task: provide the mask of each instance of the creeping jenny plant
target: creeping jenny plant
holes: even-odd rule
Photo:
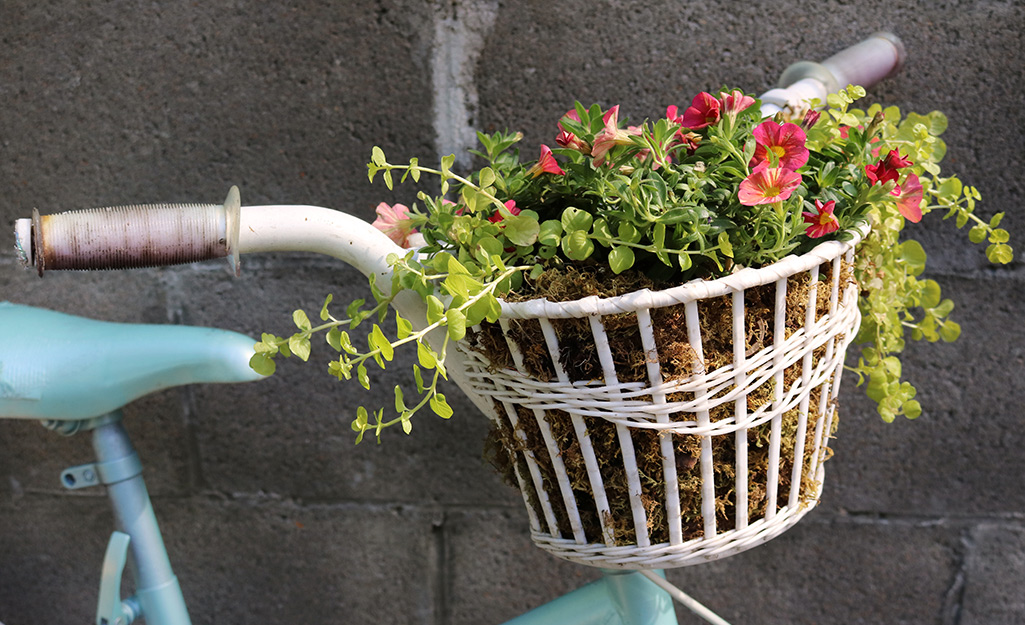
[[[525,290],[545,270],[604,264],[616,274],[639,271],[663,287],[726,275],[742,267],[761,267],[830,239],[849,240],[852,228],[871,228],[858,250],[853,271],[861,289],[862,324],[855,341],[863,346],[854,370],[885,421],[921,414],[914,386],[902,379],[900,357],[906,338],[953,341],[961,328],[948,317],[953,307],[934,280],[919,279],[927,259],[921,244],[901,234],[932,212],[940,212],[958,228],[970,225],[969,240],[984,243],[990,262],[1009,263],[1013,256],[999,213],[986,222],[972,214],[980,193],[954,177],[942,177],[938,164],[947,150],[940,136],[948,123],[943,113],[901,115],[897,107],[850,108],[865,90],[852,86],[828,98],[827,107],[762,119],[757,100],[736,90],[699,94],[686,109],[670,106],[663,117],[631,127],[620,119],[619,107],[576,106],[559,120],[553,148],[545,145],[523,161],[517,148],[520,133],[478,134],[484,167],[466,176],[452,171],[454,157],[443,158],[439,168],[424,167],[414,158],[396,165],[377,147],[367,168],[371,182],[380,176],[388,187],[427,175],[440,179],[440,197],[419,192],[419,205],[378,206],[377,226],[403,247],[416,240],[416,249],[389,259],[395,271],[387,291],[370,281],[374,302],[352,301],[342,316],[332,313],[328,296],[316,327],[300,309],[293,318],[298,331],[288,338],[264,334],[250,363],[261,373],[273,372],[275,355],[309,357],[311,336],[321,332],[339,356],[329,363],[329,373],[340,379],[356,378],[369,389],[368,365],[385,366],[398,347],[415,345],[419,362],[412,368],[419,398],[407,401],[398,385],[395,389],[395,416],[360,407],[352,423],[358,438],[398,423],[409,434],[413,415],[426,406],[445,419],[453,413],[438,386],[450,342],[462,339],[470,327],[499,319],[501,296]],[[389,338],[381,328],[391,301],[402,290],[414,290],[427,303],[426,327],[418,330],[395,312],[396,336]],[[357,346],[349,332],[369,327],[365,349]],[[443,338],[435,345],[426,339],[436,329]]]

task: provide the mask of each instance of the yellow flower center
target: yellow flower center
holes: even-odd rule
[[[782,158],[786,153],[785,149],[781,146],[772,146],[769,148],[778,158]]]

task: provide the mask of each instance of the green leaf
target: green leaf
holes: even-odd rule
[[[306,314],[303,310],[296,310],[293,314],[293,322],[301,331],[307,332],[311,330],[312,326]]]
[[[257,373],[264,376],[269,376],[274,374],[276,370],[276,364],[272,358],[265,353],[257,353],[252,356],[249,362],[249,366]]]
[[[572,232],[567,236],[563,237],[561,245],[564,252],[569,259],[579,261],[584,260],[590,256],[594,250],[594,245],[583,230],[577,230]]]
[[[605,246],[609,246],[613,237],[612,233],[607,222],[604,218],[599,218],[593,222],[593,238],[599,243]]]
[[[900,259],[908,266],[908,272],[912,275],[917,276],[924,270],[926,262],[926,254],[921,244],[914,240],[909,240],[899,245]]]
[[[406,407],[404,401],[402,389],[399,385],[394,386],[395,404],[395,408],[396,412],[401,413],[406,412]]]
[[[424,387],[424,383],[420,367],[414,363],[412,367],[418,393],[423,393]]]
[[[952,342],[958,339],[961,333],[961,326],[955,322],[947,320],[940,326],[939,331],[940,338],[945,342]]]
[[[986,239],[987,233],[987,227],[983,224],[978,224],[969,231],[969,238],[971,242],[977,244],[982,242]]]
[[[375,349],[379,350],[382,357],[388,361],[392,361],[394,354],[394,349],[390,342],[385,336],[378,324],[374,324],[373,329],[370,335],[370,343]]]
[[[632,224],[628,222],[621,222],[619,225],[617,230],[618,238],[627,243],[635,243],[639,242],[642,236],[641,232]]]
[[[359,382],[365,389],[370,390],[370,383],[368,373],[366,368],[364,364],[360,363],[357,369],[357,377]]]
[[[420,366],[426,369],[434,369],[437,365],[437,357],[433,350],[423,342],[419,341],[417,343],[417,355]]]
[[[541,245],[550,246],[555,246],[559,244],[560,238],[563,230],[561,221],[551,220],[547,220],[540,224],[539,228],[538,241]]]
[[[429,324],[433,324],[439,321],[444,315],[444,306],[440,300],[434,295],[429,295],[427,298],[428,311],[427,309],[427,319]]]
[[[490,167],[486,167],[480,170],[479,175],[478,183],[481,188],[486,188],[494,184],[496,178],[495,173]]]
[[[453,412],[452,408],[448,404],[444,395],[440,393],[435,393],[430,400],[430,407],[438,416],[444,419],[448,419],[452,416]]]
[[[728,235],[725,231],[718,235],[718,244],[723,255],[729,258],[733,258],[733,249]]]
[[[593,218],[591,214],[573,207],[568,207],[563,212],[561,216],[561,222],[566,233],[571,233],[577,231],[589,232],[593,222]]]
[[[1013,249],[1008,245],[1000,243],[988,246],[986,252],[988,260],[993,263],[1000,264],[1009,264],[1013,259]]]
[[[341,331],[338,337],[341,348],[347,353],[355,355],[358,351],[352,344],[349,336],[347,332]]]
[[[529,275],[530,279],[535,280],[543,273],[544,273],[545,269],[541,264],[535,264],[531,269]]]
[[[922,414],[922,408],[920,404],[917,400],[907,400],[902,405],[902,409],[906,418],[911,419],[915,419]]]
[[[328,305],[332,302],[333,298],[333,294],[328,294],[321,309],[320,314],[320,319],[323,321],[327,321],[330,317],[328,310]]]
[[[411,421],[408,416],[404,416],[401,420],[401,424],[403,431],[406,435],[410,434],[412,429],[412,425]]]
[[[386,158],[384,153],[382,149],[375,145],[372,149],[372,155],[371,162],[378,166],[383,166],[386,162]]]
[[[990,219],[989,226],[992,228],[997,228],[999,224],[1002,220],[1005,213],[1001,212],[996,214]]]
[[[446,313],[448,334],[451,339],[455,341],[461,340],[465,336],[466,330],[466,318],[464,314],[458,310],[454,309],[450,309]]]
[[[632,267],[635,261],[635,256],[633,251],[630,247],[624,246],[613,247],[608,257],[608,262],[614,273],[618,274]]]
[[[540,229],[538,222],[530,217],[521,214],[516,216],[509,217],[500,222],[504,226],[503,233],[514,245],[521,246],[531,246],[537,241]]]
[[[311,351],[311,343],[308,335],[295,334],[289,340],[289,350],[303,361],[308,361]]]
[[[412,326],[411,322],[402,317],[397,311],[395,315],[396,325],[396,335],[398,339],[406,339],[412,332]]]

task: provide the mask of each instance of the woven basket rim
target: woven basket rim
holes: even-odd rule
[[[501,317],[507,319],[561,319],[627,313],[654,308],[658,308],[711,298],[773,282],[810,269],[816,266],[833,260],[852,249],[866,237],[870,228],[867,223],[846,231],[852,235],[848,241],[833,240],[821,243],[809,251],[799,256],[790,255],[772,264],[759,268],[744,268],[732,274],[711,280],[697,278],[677,286],[658,291],[643,289],[612,297],[591,296],[575,300],[556,302],[541,298],[517,302],[500,301],[502,308]]]

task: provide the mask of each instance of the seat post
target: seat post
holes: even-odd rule
[[[115,411],[102,420],[92,431],[93,446],[97,458],[96,471],[99,481],[106,485],[118,529],[129,536],[129,545],[134,564],[136,598],[148,625],[187,625],[191,624],[177,578],[173,573],[142,474],[142,466],[123,425],[121,411]]]

